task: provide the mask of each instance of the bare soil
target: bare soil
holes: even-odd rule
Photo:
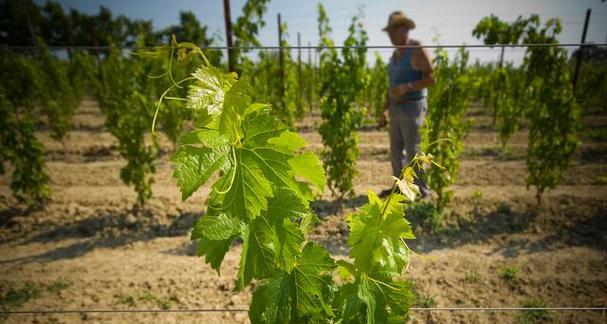
[[[43,210],[29,211],[15,203],[9,189],[10,171],[0,179],[0,308],[15,310],[135,309],[234,309],[234,312],[194,313],[168,313],[11,315],[0,319],[8,323],[67,323],[82,322],[245,323],[252,286],[241,292],[233,292],[240,248],[236,243],[225,259],[220,276],[196,256],[195,245],[188,238],[193,223],[205,212],[204,202],[209,190],[206,186],[186,202],[181,202],[178,189],[171,176],[172,167],[168,160],[173,148],[169,141],[162,138],[153,197],[144,212],[132,210],[135,192],[120,181],[119,170],[124,163],[116,150],[116,140],[104,129],[103,118],[95,102],[85,99],[72,122],[73,130],[64,142],[53,141],[43,129],[36,134],[44,142],[54,198]],[[546,193],[540,209],[536,207],[534,190],[525,186],[525,151],[527,136],[524,126],[512,139],[507,151],[501,150],[496,133],[490,128],[490,120],[478,106],[469,112],[474,125],[466,141],[453,203],[445,217],[445,227],[432,232],[414,216],[410,218],[416,229],[417,237],[410,245],[416,253],[406,275],[415,285],[418,307],[447,307],[522,306],[533,302],[547,306],[605,306],[607,302],[607,188],[605,184],[607,141],[582,138],[582,144],[561,186]],[[310,238],[327,246],[335,258],[347,257],[345,217],[363,204],[367,190],[379,192],[390,184],[387,131],[369,128],[359,132],[360,152],[354,197],[336,201],[328,192],[312,206],[322,219]],[[461,323],[503,323],[520,321],[521,312],[420,312],[412,313],[412,322]],[[606,323],[607,315],[597,312],[562,312],[550,312],[547,317],[558,323]],[[314,115],[299,122],[297,126],[312,151],[321,152],[322,143],[316,129],[321,119]],[[585,116],[585,127],[607,127],[605,116]]]

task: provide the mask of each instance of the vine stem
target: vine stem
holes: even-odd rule
[[[164,99],[169,100],[185,101],[189,101],[185,98],[177,97],[165,96]]]
[[[228,188],[224,190],[219,190],[213,189],[216,193],[220,194],[224,194],[228,192],[231,188],[233,185],[235,178],[236,173],[236,169],[238,165],[238,162],[236,158],[235,151],[234,147],[231,148],[232,153],[232,157],[234,161],[234,165],[231,179]]]
[[[169,66],[168,73],[170,80],[173,84],[175,86],[179,88],[183,88],[177,83],[176,83],[173,77],[172,72],[173,57],[174,53],[174,49],[172,47],[170,53]]]
[[[152,134],[156,136],[155,127],[160,107],[161,104],[163,100],[167,93],[180,84],[189,80],[192,80],[196,78],[194,77],[190,77],[183,79],[171,86],[166,90],[164,91],[159,100],[156,106],[156,108],[152,123]]]

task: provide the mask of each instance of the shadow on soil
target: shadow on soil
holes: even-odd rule
[[[551,251],[561,248],[581,246],[607,252],[607,207],[603,202],[594,202],[577,202],[581,204],[597,204],[588,208],[578,205],[571,205],[564,209],[558,204],[549,205],[546,210],[539,213],[514,211],[509,205],[500,204],[495,207],[469,213],[463,216],[457,215],[448,217],[445,226],[436,231],[430,231],[425,228],[422,219],[410,213],[408,217],[416,231],[417,239],[409,242],[409,246],[415,251],[421,253],[428,253],[432,251],[457,247],[468,244],[478,244],[491,241],[496,248],[489,253],[499,253],[507,257],[514,257],[523,254]],[[140,241],[145,241],[160,237],[184,236],[188,234],[196,221],[203,213],[185,212],[170,216],[165,215],[163,220],[149,211],[136,216],[132,210],[123,209],[112,211],[96,211],[82,220],[41,231],[33,235],[8,244],[48,243],[53,242],[57,244],[56,248],[39,254],[15,258],[5,257],[0,260],[0,264],[39,262],[49,262],[80,257],[97,248],[116,248]],[[345,208],[354,209],[363,205],[367,199],[364,195],[360,195],[355,197],[338,201],[320,200],[313,203],[312,208],[321,218],[320,227],[335,223],[335,219],[326,224],[322,224],[328,216],[338,214]],[[335,254],[347,254],[345,243],[347,236],[347,226],[342,229],[334,229],[341,235],[330,235],[332,229],[324,228],[319,243],[326,245]],[[184,255],[195,255],[195,243],[185,242],[182,246],[161,252]],[[11,226],[12,218],[19,210],[1,210],[2,220],[1,226]],[[61,242],[71,239],[76,241],[66,245]],[[233,245],[241,244],[236,240]],[[470,202],[453,202],[465,204]]]
[[[188,234],[196,221],[202,214],[185,212],[175,216],[170,222],[161,223],[149,211],[136,216],[131,209],[113,212],[96,212],[83,220],[59,226],[47,231],[42,231],[28,238],[21,240],[15,244],[42,243],[54,242],[59,244],[63,241],[71,239],[81,239],[74,243],[56,248],[43,253],[17,258],[4,258],[0,260],[0,264],[4,264],[16,262],[49,262],[80,257],[97,248],[114,248],[127,245],[134,242],[150,240],[159,237],[183,236]]]
[[[313,201],[310,206],[313,212],[321,218],[328,215],[336,214],[345,209],[354,209],[359,207],[367,203],[367,195],[360,194],[349,198],[336,199],[332,200],[322,199]]]
[[[408,243],[413,250],[422,253],[428,253],[432,251],[456,247],[468,244],[478,244],[490,241],[495,242],[497,246],[490,253],[499,253],[506,257],[514,258],[519,255],[553,251],[562,248],[581,246],[607,252],[607,237],[603,234],[607,232],[607,208],[603,206],[596,206],[591,212],[578,210],[574,207],[566,210],[556,210],[550,207],[538,213],[534,211],[518,212],[512,211],[508,205],[502,203],[494,210],[487,213],[473,213],[464,217],[455,215],[456,221],[436,231],[429,231],[420,227],[420,220],[411,214],[410,220],[416,231],[417,239]]]

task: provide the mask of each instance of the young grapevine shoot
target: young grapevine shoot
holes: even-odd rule
[[[412,300],[411,285],[400,278],[407,267],[410,253],[405,241],[414,238],[411,228],[404,218],[404,204],[414,199],[417,187],[412,183],[415,176],[412,165],[403,170],[402,178],[395,181],[393,192],[384,200],[369,192],[369,203],[347,219],[351,235],[347,242],[351,250],[351,261],[334,261],[323,247],[309,241],[305,235],[314,227],[316,216],[310,211],[309,204],[324,189],[325,177],[320,160],[312,153],[301,151],[307,143],[277,118],[269,105],[256,103],[251,100],[251,89],[246,80],[237,78],[236,73],[225,73],[205,61],[191,75],[177,82],[168,89],[160,100],[174,100],[182,103],[196,115],[195,128],[182,135],[172,161],[175,165],[174,176],[185,200],[211,179],[215,179],[207,201],[207,212],[194,226],[191,238],[198,241],[198,254],[219,273],[223,260],[235,241],[242,241],[236,289],[241,290],[254,280],[258,281],[249,310],[252,323],[297,323],[302,322],[379,323],[404,321]],[[204,55],[197,46],[187,43],[174,45],[178,55]],[[180,84],[188,88],[185,98],[170,97],[170,92]],[[338,267],[343,275],[345,284],[337,285],[331,275]],[[427,156],[421,156],[411,162],[418,165],[431,163]],[[397,187],[408,195],[404,196],[395,192]]]

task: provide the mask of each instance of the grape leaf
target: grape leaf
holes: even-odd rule
[[[299,176],[303,178],[311,184],[318,188],[321,193],[324,189],[325,183],[326,182],[324,170],[320,161],[314,153],[308,152],[297,156],[289,160],[289,164],[294,171],[295,175]]]
[[[295,151],[304,147],[308,143],[298,134],[293,132],[287,131],[283,131],[279,136],[268,139],[268,143],[274,145],[283,147],[288,149],[292,151]]]
[[[237,79],[234,73],[223,74],[219,69],[212,66],[202,66],[195,71],[192,75],[197,81],[191,85],[188,90],[187,102],[186,107],[191,109],[198,110],[204,109],[211,115],[216,115],[221,112],[224,102],[225,93],[230,89]]]
[[[282,269],[286,271],[291,271],[294,266],[296,258],[301,254],[302,246],[305,240],[301,229],[289,219],[284,219],[280,222],[276,222],[274,225],[276,234],[276,238],[275,247],[276,245],[275,263]]]
[[[273,144],[284,143],[284,137],[280,136],[289,128],[273,116],[268,108],[262,109],[249,113],[245,119],[242,125],[244,136],[243,144],[248,144],[253,147],[267,145],[268,140],[272,139]],[[300,136],[296,134],[292,134],[295,136]]]
[[[233,167],[213,187],[213,191],[210,197],[208,214],[227,213],[230,217],[253,220],[260,215],[261,211],[266,209],[268,198],[273,196],[271,185],[269,181],[265,178],[256,163],[246,154],[250,153],[240,148],[235,149],[235,162]]]
[[[232,142],[239,140],[243,135],[242,133],[243,129],[241,125],[249,106],[251,105],[251,99],[249,94],[251,91],[250,87],[246,81],[239,80],[226,92],[225,99],[219,119],[219,131],[227,136],[230,140]]]
[[[212,130],[198,130],[183,136],[180,140],[180,145],[171,160],[177,165],[172,175],[177,181],[182,193],[182,200],[185,200],[193,194],[199,187],[207,181],[212,174],[219,170],[227,171],[230,166],[229,156],[230,148],[225,138],[216,131]]]
[[[204,237],[211,240],[224,240],[239,234],[242,232],[243,223],[238,219],[229,217],[225,214],[220,214],[218,215],[206,215],[198,219],[192,230],[191,239],[196,239]]]
[[[275,240],[276,234],[268,222],[263,218],[258,218],[248,224],[250,225],[244,228],[242,235],[243,241],[240,264],[237,281],[236,289],[240,290],[254,278],[260,278],[270,276],[274,270],[274,248],[273,244]]]
[[[321,315],[331,316],[332,311],[330,302],[333,296],[332,283],[332,277],[327,272],[331,271],[335,265],[325,249],[312,243],[308,243],[303,249],[301,256],[291,272],[278,271],[254,292],[250,312],[251,322],[280,323],[286,323],[298,320],[304,322],[303,318],[296,318],[297,314],[311,317]]]
[[[401,281],[394,281],[387,277],[373,277],[362,274],[357,282],[341,286],[338,291],[334,303],[335,307],[339,310],[343,323],[365,323],[369,324],[380,323],[404,323],[406,314],[411,305],[413,298],[412,290],[409,283]]]
[[[199,256],[205,256],[205,261],[210,264],[213,269],[220,273],[220,266],[226,254],[230,247],[232,242],[240,233],[243,229],[243,224],[237,220],[227,217],[224,213],[217,216],[207,215],[199,218],[192,231],[191,236],[191,240],[199,239],[197,252]]]
[[[397,273],[401,272],[408,259],[409,253],[407,248],[402,240],[414,238],[410,225],[404,218],[404,211],[401,203],[405,198],[401,195],[393,193],[388,201],[382,202],[375,193],[369,192],[368,196],[369,202],[358,212],[350,215],[347,220],[350,230],[350,235],[347,242],[351,249],[351,255],[354,259],[356,266],[363,272],[367,272],[376,267]]]
[[[205,256],[205,262],[211,265],[211,267],[217,271],[218,275],[220,274],[220,267],[223,260],[226,254],[231,246],[232,241],[237,237],[234,236],[224,240],[210,240],[204,237],[199,238],[197,253],[200,256]]]
[[[275,244],[275,263],[282,269],[288,272],[292,270],[297,257],[301,254],[303,242],[305,241],[304,234],[300,228],[293,220],[297,220],[302,219],[309,214],[307,202],[299,200],[297,195],[293,190],[286,188],[278,188],[276,191],[276,197],[272,198],[268,204],[267,217],[272,223],[276,233]]]
[[[304,201],[313,199],[310,189],[295,179],[293,170],[288,161],[296,157],[294,152],[283,146],[272,145],[270,140],[279,137],[286,131],[286,127],[271,115],[267,109],[259,109],[247,115],[242,125],[244,137],[242,145],[235,146],[233,168],[217,184],[214,191],[211,195],[209,213],[218,213],[223,212],[233,217],[253,219],[259,216],[261,212],[267,208],[267,200],[274,196],[273,191],[277,188],[288,188],[297,194],[298,199]],[[216,211],[211,210],[220,205]]]

